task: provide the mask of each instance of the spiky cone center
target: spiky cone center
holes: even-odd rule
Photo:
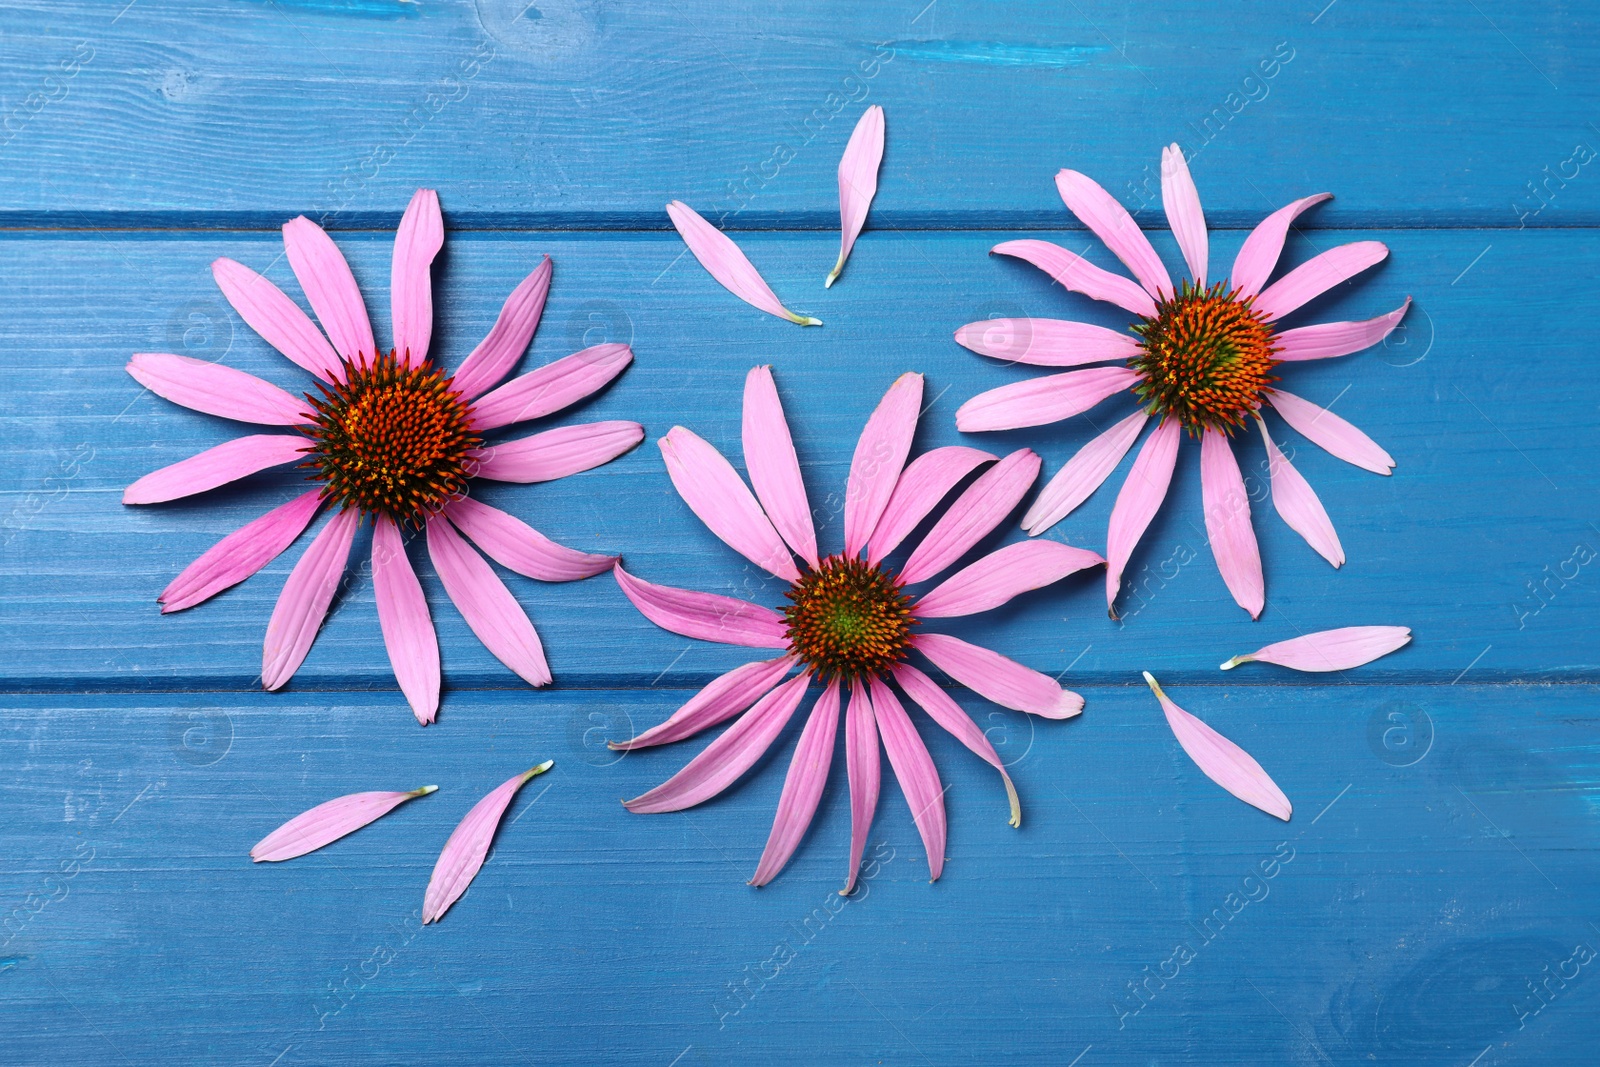
[[[1140,354],[1129,363],[1141,376],[1133,388],[1151,415],[1176,418],[1194,438],[1210,427],[1226,434],[1245,428],[1261,404],[1264,391],[1277,379],[1272,373],[1277,364],[1274,332],[1261,314],[1252,307],[1252,298],[1241,298],[1238,290],[1226,291],[1220,281],[1204,291],[1186,280],[1172,298],[1157,302],[1157,316],[1133,327],[1140,338]]]
[[[319,385],[320,397],[306,394],[314,417],[305,432],[314,442],[303,465],[322,486],[323,498],[338,506],[359,508],[365,514],[384,514],[397,522],[419,525],[465,491],[470,454],[482,442],[471,430],[469,402],[454,390],[452,380],[433,365],[406,366],[393,353],[344,363],[344,381]]]
[[[817,568],[808,570],[785,594],[792,603],[784,611],[790,650],[825,680],[837,678],[848,682],[889,671],[909,650],[911,630],[917,623],[910,610],[911,598],[893,573],[857,558],[834,555],[823,560]]]

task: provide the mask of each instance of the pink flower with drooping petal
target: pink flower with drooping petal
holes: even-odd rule
[[[821,326],[821,320],[792,312],[784,306],[745,254],[733,240],[681,201],[672,201],[667,206],[669,217],[690,251],[714,279],[735,296],[764,312],[803,326]]]
[[[1221,664],[1221,669],[1228,670],[1243,663],[1257,661],[1270,663],[1305,672],[1333,672],[1360,666],[1396,651],[1410,642],[1412,633],[1408,627],[1386,626],[1354,626],[1307,634],[1300,637],[1268,645],[1252,653],[1236,656]]]
[[[891,682],[930,718],[999,771],[1008,794],[1011,826],[1020,826],[1020,807],[1011,778],[981,729],[933,680],[906,659],[915,650],[959,683],[1002,706],[1055,720],[1078,715],[1084,701],[1050,677],[957,637],[922,631],[924,620],[977,614],[1104,561],[1096,553],[1048,540],[1007,545],[958,570],[924,593],[907,590],[948,570],[1013,512],[1038,475],[1039,458],[1025,448],[1003,458],[960,446],[935,449],[907,463],[924,393],[921,374],[906,373],[893,384],[869,419],[855,450],[844,497],[843,553],[821,556],[803,478],[770,368],[758,365],[747,376],[741,437],[750,487],[714,446],[679,426],[659,441],[673,484],[693,512],[727,545],[769,573],[790,583],[783,612],[735,598],[656,585],[615,567],[616,582],[642,614],[666,630],[697,639],[779,652],[778,656],[742,665],[711,682],[662,724],[611,747],[632,750],[680,740],[738,716],[734,723],[669,781],[624,804],[635,813],[677,812],[725,791],[766,752],[799,708],[813,680],[822,686],[795,747],[770,836],[750,884],[763,886],[780,872],[808,829],[826,781],[843,712],[852,823],[851,858],[845,894],[853,888],[880,789],[880,741],[911,808],[935,880],[942,872],[946,825],[939,773]],[[989,465],[946,509],[898,569],[882,562],[974,469]]]
[[[347,795],[322,803],[291,819],[265,837],[250,850],[254,862],[277,862],[297,857],[318,849],[369,824],[408,800],[436,792],[437,786],[430,785],[406,792],[373,791]]]
[[[863,114],[852,134],[838,168],[841,220],[841,246],[837,262],[825,279],[825,288],[830,287],[839,276],[863,227],[877,190],[878,174],[884,150],[885,124],[883,109],[878,105],[870,105]]]
[[[512,777],[481,799],[460,822],[448,840],[438,859],[426,890],[422,913],[422,924],[434,923],[461,897],[484,864],[503,815],[517,793],[528,780],[549,770],[554,761],[545,762]]]
[[[1282,791],[1254,758],[1237,745],[1173,702],[1149,673],[1145,671],[1143,676],[1159,701],[1170,727],[1181,746],[1203,773],[1236,797],[1284,821],[1288,821],[1292,814],[1292,806]]]
[[[1268,435],[1260,410],[1268,404],[1293,428],[1340,459],[1387,476],[1394,460],[1359,430],[1331,412],[1276,387],[1275,372],[1283,363],[1344,356],[1378,343],[1397,327],[1411,303],[1369,321],[1325,323],[1280,331],[1278,320],[1388,255],[1381,242],[1363,241],[1332,248],[1266,286],[1294,218],[1329,195],[1306,197],[1272,214],[1252,232],[1237,255],[1229,282],[1207,283],[1209,246],[1200,200],[1182,152],[1175,143],[1162,151],[1162,205],[1190,273],[1176,286],[1146,236],[1117,200],[1084,174],[1063,169],[1055,181],[1064,203],[1128,268],[1135,280],[1103,270],[1067,249],[1037,239],[1003,242],[992,251],[1024,259],[1045,271],[1064,287],[1119,306],[1138,318],[1130,336],[1090,324],[1048,319],[999,319],[962,326],[955,341],[984,356],[1045,367],[1073,367],[1114,360],[1124,365],[1073,370],[1007,385],[972,397],[956,414],[962,431],[1000,430],[1048,424],[1082,413],[1114,395],[1131,391],[1142,409],[1089,441],[1050,481],[1023,517],[1029,535],[1041,534],[1082,504],[1122,461],[1152,417],[1157,426],[1142,446],[1113,507],[1108,530],[1107,606],[1113,617],[1124,567],[1165,497],[1175,465],[1180,429],[1201,443],[1201,482],[1207,535],[1222,577],[1233,598],[1255,619],[1265,604],[1264,580],[1248,499],[1230,438],[1254,421],[1266,439],[1273,503],[1283,519],[1335,568],[1345,561],[1337,535],[1317,495]]]
[[[548,257],[512,292],[491,331],[451,377],[429,359],[432,328],[431,264],[445,239],[437,195],[425,188],[414,195],[396,234],[391,273],[392,350],[379,352],[360,292],[342,253],[321,228],[302,216],[283,226],[287,258],[323,330],[270,281],[234,260],[218,259],[212,273],[231,305],[269,344],[318,379],[317,394],[298,397],[248,373],[171,354],[136,354],[127,369],[138,382],[168,400],[212,415],[292,431],[243,436],[140,478],[123,494],[125,504],[149,504],[191,496],[273,467],[298,462],[318,487],[239,528],[194,561],[159,595],[163,613],[190,608],[255,574],[296,541],[326,504],[336,511],[293,568],[272,614],[264,642],[262,682],[271,691],[287,683],[306,657],[342,579],[358,526],[371,522],[373,588],[384,642],[400,688],[421,724],[434,721],[440,696],[439,650],[430,611],[406,549],[405,529],[425,531],[427,548],[447,593],[488,649],[522,678],[537,687],[551,682],[540,640],[510,590],[466,540],[511,571],[545,581],[565,581],[599,574],[616,559],[557,546],[515,517],[465,495],[473,478],[525,483],[556,479],[605,464],[641,442],[644,428],[633,422],[602,422],[563,427],[515,440],[486,444],[484,433],[553,413],[597,392],[630,365],[633,353],[624,345],[603,343],[501,384],[528,347],[542,314],[552,271]]]

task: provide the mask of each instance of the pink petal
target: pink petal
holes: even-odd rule
[[[537,687],[549,684],[552,679],[539,637],[523,609],[491,567],[465,542],[446,518],[435,515],[427,524],[427,544],[431,560],[448,596],[486,649],[530,685]]]
[[[1132,281],[1099,268],[1078,255],[1052,243],[1038,240],[1018,240],[1003,243],[994,247],[992,252],[1021,258],[1049,274],[1057,283],[1095,299],[1111,302],[1136,315],[1146,318],[1156,318],[1157,309],[1149,294]]]
[[[581,401],[606,385],[631,363],[633,355],[628,345],[608,343],[591,347],[518,377],[487,394],[473,404],[472,418],[476,430],[488,430],[542,417]]]
[[[1155,299],[1171,298],[1174,290],[1168,273],[1150,242],[1124,207],[1096,182],[1076,170],[1062,169],[1055,178],[1057,189],[1068,209],[1096,234],[1135,276],[1148,294]]]
[[[761,648],[788,649],[787,627],[783,616],[767,608],[730,597],[652,584],[629,574],[618,564],[612,571],[623,592],[645,617],[664,629],[692,638],[726,644]]]
[[[459,823],[440,854],[426,891],[422,912],[423,924],[435,923],[462,896],[484,863],[500,822],[515,795],[529,779],[546,771],[554,764],[547,761],[508,780],[480,800]]]
[[[332,599],[344,574],[352,541],[361,519],[360,511],[350,509],[339,512],[319,531],[292,570],[278,598],[267,628],[263,648],[262,682],[265,689],[273,691],[287,683],[305,659],[330,607]]]
[[[840,895],[849,895],[855,886],[868,834],[873,820],[881,786],[881,764],[879,752],[879,733],[866,684],[858,678],[853,684],[846,720],[846,752],[852,823],[850,864],[846,886],[840,891]]]
[[[419,722],[424,726],[434,721],[439,703],[440,667],[438,643],[425,596],[408,557],[404,540],[395,522],[387,516],[375,517],[371,559],[376,605],[386,649],[398,683]]]
[[[149,504],[174,500],[206,491],[272,467],[303,460],[310,440],[297,435],[277,434],[260,434],[237,438],[141,477],[124,491],[122,502],[126,504]]]
[[[1074,366],[1102,361],[1133,358],[1139,354],[1138,340],[1133,336],[1088,323],[1042,318],[998,318],[966,324],[955,332],[955,341],[976,353],[998,359],[1040,366]]]
[[[836,680],[827,686],[810,713],[791,760],[770,834],[757,868],[749,884],[753,886],[765,885],[782,870],[799,844],[812,820],[830,769],[840,708],[840,683]]]
[[[1249,501],[1238,464],[1227,437],[1217,430],[1208,428],[1203,434],[1201,452],[1201,474],[1204,517],[1209,543],[1225,583],[1237,603],[1256,619],[1264,605],[1264,581],[1260,556],[1251,521]]]
[[[1099,488],[1129,450],[1146,423],[1148,415],[1141,409],[1086,443],[1050,481],[1025,514],[1021,524],[1030,536],[1040,534],[1071,513]]]
[[[1378,241],[1359,241],[1329,249],[1291,271],[1260,293],[1254,302],[1254,309],[1270,322],[1285,316],[1338,284],[1383,260],[1388,254],[1387,246]]]
[[[769,660],[747,663],[720,676],[702,689],[664,722],[626,741],[608,743],[612,750],[626,751],[674,742],[692,736],[745,710],[777,685],[797,661],[792,655]]]
[[[376,820],[406,801],[436,791],[437,787],[432,785],[408,792],[362,792],[339,797],[316,806],[294,817],[270,833],[250,850],[254,862],[277,862],[297,857],[319,849]]]
[[[913,640],[913,645],[953,679],[982,696],[1002,706],[1052,719],[1070,718],[1080,713],[1084,702],[1078,694],[1062,688],[1054,679],[990,650],[944,634],[920,633]]]
[[[1165,419],[1145,442],[1120,490],[1109,521],[1107,537],[1107,609],[1115,618],[1114,605],[1120,587],[1122,575],[1134,549],[1164,500],[1174,469],[1181,428],[1177,419]]]
[[[391,305],[393,346],[402,365],[417,366],[425,361],[431,340],[433,309],[431,286],[431,266],[444,241],[444,232],[437,193],[430,189],[418,189],[409,203],[396,234],[391,264]]]
[[[959,705],[924,673],[906,662],[894,666],[894,677],[903,690],[937,723],[974,753],[992,765],[1001,775],[1010,803],[1010,826],[1020,827],[1021,819],[1020,802],[1013,783],[1004,765],[985,735]]]
[[[1297,200],[1273,213],[1257,225],[1241,247],[1232,267],[1230,283],[1239,289],[1241,297],[1255,296],[1262,290],[1277,264],[1289,227],[1300,214],[1312,206],[1332,198],[1330,193],[1322,193]]]
[[[460,366],[453,378],[453,386],[463,397],[474,398],[496,386],[510,372],[527,348],[539,324],[548,294],[553,268],[549,256],[545,256],[539,265],[508,296],[490,332]]]
[[[1004,458],[977,478],[955,501],[912,552],[901,571],[899,580],[908,585],[934,577],[955,562],[1010,514],[1037,478],[1041,460],[1029,449],[1020,449]]]
[[[845,555],[853,558],[859,554],[877,527],[905,467],[920,412],[924,384],[922,375],[908,371],[895,380],[875,409],[858,439],[847,481],[844,514]]]
[[[320,490],[312,490],[268,512],[226,536],[194,561],[169,584],[158,597],[164,614],[186,609],[202,602],[251,576],[284,551],[300,535],[316,514],[320,503]]]
[[[335,244],[322,228],[303,215],[283,225],[282,229],[287,257],[294,273],[334,349],[346,360],[353,363],[377,354],[376,344],[360,291],[346,260]]]
[[[924,844],[930,867],[930,881],[936,881],[942,873],[947,832],[942,783],[926,747],[897,698],[884,683],[874,676],[870,680],[873,710],[885,750]]]
[[[295,303],[269,280],[232,259],[220,258],[211,265],[214,279],[225,297],[248,325],[279,352],[304,369],[329,382],[342,380],[342,369],[338,356],[321,332]]]
[[[1238,746],[1171,701],[1147,671],[1144,676],[1160,702],[1170,727],[1183,749],[1206,776],[1240,799],[1284,821],[1289,821],[1293,807],[1281,790],[1253,758]]]
[[[720,793],[733,783],[761,757],[781,732],[802,699],[810,679],[810,673],[801,673],[770,692],[669,780],[636,798],[623,802],[629,811],[636,813],[663,813],[692,807]]]
[[[980,465],[998,459],[992,453],[963,446],[944,446],[922,454],[905,467],[869,540],[868,559],[874,566],[895,549],[949,493],[954,487]]]
[[[644,431],[640,424],[627,421],[607,421],[559,427],[526,437],[487,446],[479,450],[474,476],[499,481],[522,483],[551,481],[603,465],[632,449],[643,439]]]
[[[1264,422],[1257,418],[1268,454],[1272,497],[1275,508],[1287,524],[1304,538],[1311,547],[1337,568],[1345,562],[1345,556],[1333,525],[1315,492],[1271,439]]]
[[[1323,323],[1285,331],[1277,336],[1275,358],[1285,361],[1301,361],[1337,357],[1360,351],[1382,341],[1395,329],[1412,303],[1408,296],[1406,301],[1395,311],[1365,321]]]
[[[449,503],[444,512],[456,527],[474,542],[482,552],[506,568],[522,575],[544,581],[561,582],[586,578],[610,569],[619,557],[586,553],[557,544],[514,516],[469,497],[463,497]]]
[[[878,174],[884,149],[885,122],[881,105],[871,105],[863,114],[852,134],[838,168],[841,222],[841,246],[838,261],[825,280],[825,288],[830,287],[840,274],[867,217],[870,206],[877,190]]]
[[[980,393],[963,404],[956,413],[957,428],[964,432],[1002,430],[1051,424],[1085,412],[1116,393],[1130,389],[1140,378],[1139,372],[1127,367],[1098,367],[1027,379]]]
[[[1195,287],[1205,289],[1208,264],[1208,235],[1199,196],[1182,151],[1178,144],[1174,143],[1163,149],[1161,170],[1163,207],[1174,235],[1182,251]]]
[[[716,281],[736,296],[760,310],[803,326],[821,325],[821,320],[797,314],[785,308],[739,247],[733,241],[681,201],[672,201],[666,206],[669,217],[689,249]]]
[[[1097,553],[1049,540],[1037,540],[1006,545],[952,575],[918,601],[912,610],[918,618],[953,617],[973,614],[993,609],[1025,592],[1047,586],[1073,573],[1106,562]]]
[[[791,582],[799,579],[799,572],[782,538],[736,471],[715,447],[684,427],[676,426],[658,441],[670,477],[681,498],[719,539],[766,571]]]
[[[1267,390],[1266,398],[1292,428],[1336,457],[1364,469],[1383,475],[1389,475],[1396,463],[1391,456],[1360,430],[1332,412],[1281,389]]]
[[[127,365],[128,373],[142,385],[158,395],[190,409],[234,420],[268,426],[297,426],[310,422],[305,401],[251,374],[218,364],[172,354],[136,353]]]
[[[1304,672],[1328,672],[1350,669],[1370,662],[1397,650],[1410,642],[1412,633],[1408,627],[1384,626],[1354,626],[1313,633],[1269,645],[1250,654],[1236,656],[1221,665],[1221,669],[1228,670],[1242,663],[1254,661],[1268,662]]]
[[[758,500],[775,528],[796,554],[815,568],[819,563],[814,523],[793,442],[769,366],[756,366],[747,375],[743,407],[742,434],[745,463]]]

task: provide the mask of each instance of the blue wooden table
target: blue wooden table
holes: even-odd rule
[[[1582,5],[1345,0],[1217,5],[660,3],[642,11],[587,0],[121,0],[0,4],[0,692],[0,1062],[30,1063],[1080,1064],[1592,1064],[1599,1017],[1600,669],[1600,390],[1593,343],[1600,261],[1600,34]],[[1350,562],[1334,572],[1258,502],[1269,606],[1254,624],[1231,603],[1206,548],[1193,453],[1131,566],[1146,592],[1120,625],[1107,620],[1095,575],[1019,599],[970,632],[1085,694],[1086,713],[1067,723],[1030,720],[954,690],[993,740],[1023,794],[1023,828],[1010,829],[994,773],[941,732],[922,730],[949,791],[949,863],[933,885],[905,801],[886,783],[861,892],[841,899],[850,811],[839,764],[806,842],[773,885],[749,889],[798,724],[755,772],[718,800],[680,815],[632,816],[616,803],[667,778],[701,742],[620,757],[603,743],[659,722],[697,687],[746,657],[651,627],[606,577],[554,586],[503,574],[544,635],[556,685],[531,691],[481,648],[421,563],[443,646],[445,695],[437,725],[418,728],[388,671],[369,581],[353,582],[286,691],[259,690],[261,633],[295,553],[201,609],[162,618],[153,598],[192,557],[289,490],[293,474],[267,475],[188,504],[126,509],[120,491],[138,476],[233,435],[232,427],[144,393],[122,368],[137,350],[182,353],[308,387],[220,298],[208,268],[221,255],[255,266],[295,295],[276,227],[301,213],[326,221],[381,318],[394,224],[416,187],[438,188],[450,236],[435,276],[435,349],[457,362],[490,325],[504,293],[548,253],[556,278],[526,369],[603,340],[632,344],[637,363],[580,416],[640,420],[652,440],[682,421],[736,457],[744,372],[773,363],[813,495],[842,486],[857,432],[889,381],[908,368],[928,376],[919,448],[956,443],[955,407],[1023,372],[965,352],[950,337],[963,322],[1003,315],[1118,319],[988,248],[1000,240],[1040,235],[1113,262],[1061,207],[1050,180],[1065,165],[1098,177],[1149,228],[1162,231],[1158,150],[1175,140],[1189,153],[1222,264],[1261,215],[1299,195],[1335,192],[1290,238],[1289,264],[1346,239],[1381,238],[1391,259],[1312,306],[1312,320],[1364,318],[1416,299],[1402,330],[1365,354],[1296,369],[1296,389],[1366,428],[1399,463],[1383,480],[1305,448],[1296,457],[1335,520]],[[677,500],[651,443],[590,475],[485,494],[566,544],[616,553],[656,581],[776,600]],[[556,767],[522,791],[477,882],[438,927],[417,924],[436,851],[472,799],[544,757]],[[1260,758],[1297,806],[1287,825],[1230,799],[1182,756],[1139,671]],[[427,784],[440,790],[326,850],[283,865],[251,865],[248,847],[291,814],[343,792]],[[677,197],[731,230],[789,304],[828,323],[805,331],[736,302],[686,255],[662,208]],[[1293,633],[1362,622],[1413,626],[1415,644],[1362,670],[1320,677],[1216,663]],[[840,285],[820,287],[837,249],[836,162],[858,114],[883,104],[890,134],[875,211]],[[971,442],[1039,450],[1050,474],[1094,431],[1080,420]],[[1102,490],[1051,535],[1101,549],[1113,492]]]

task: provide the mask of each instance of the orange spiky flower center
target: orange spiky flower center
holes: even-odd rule
[[[1142,377],[1133,388],[1151,415],[1177,418],[1195,438],[1207,427],[1228,434],[1245,427],[1261,403],[1263,391],[1277,378],[1270,373],[1277,364],[1274,333],[1262,315],[1252,307],[1253,298],[1241,299],[1238,290],[1225,291],[1221,282],[1202,290],[1186,280],[1172,298],[1157,302],[1157,316],[1131,328],[1140,336],[1140,354],[1129,363]]]
[[[825,558],[817,568],[808,570],[785,594],[792,603],[784,610],[790,649],[824,680],[838,678],[848,682],[886,672],[904,657],[909,648],[912,627],[917,623],[910,611],[911,600],[894,574],[857,558],[836,555]]]
[[[343,363],[343,382],[319,385],[321,396],[306,395],[314,415],[305,432],[314,442],[303,465],[322,484],[323,498],[341,507],[355,507],[368,514],[384,514],[401,523],[419,524],[465,490],[469,455],[481,443],[471,430],[469,402],[454,390],[452,380],[432,364],[405,365],[391,352],[372,359]]]

